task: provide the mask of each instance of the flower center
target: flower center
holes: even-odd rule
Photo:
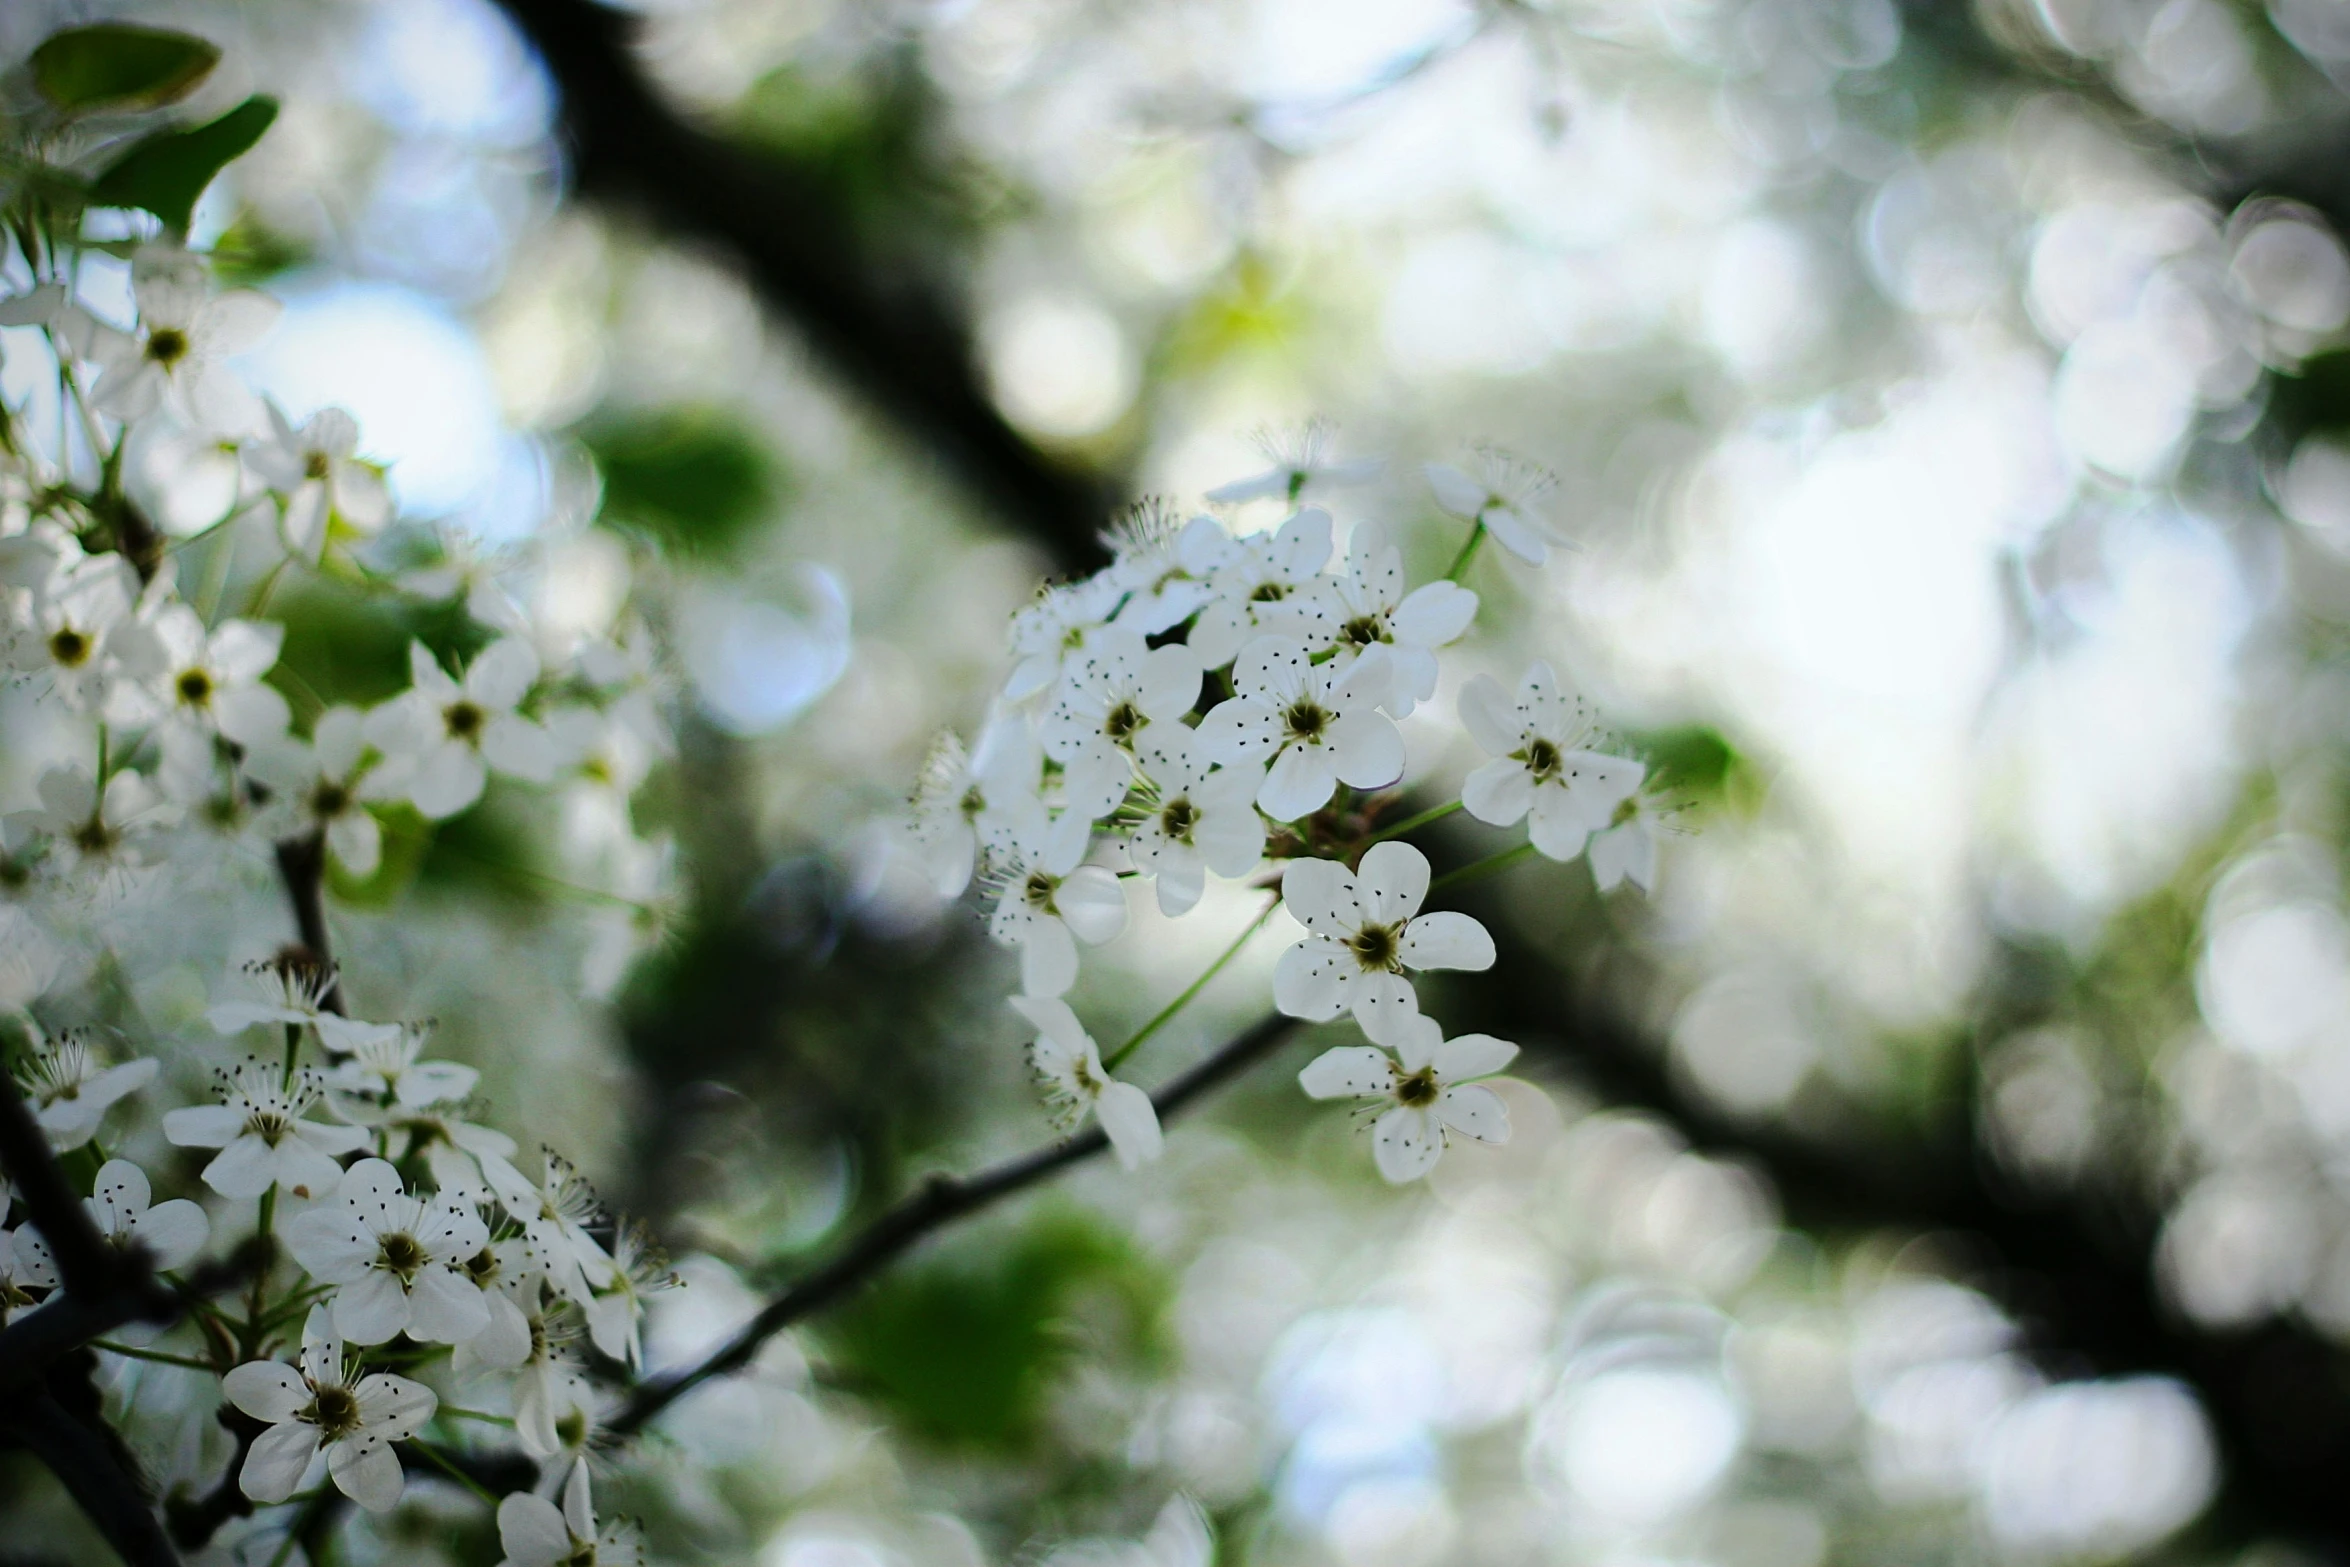
[[[179,699],[184,705],[201,708],[207,706],[214,689],[214,682],[208,672],[200,668],[191,668],[181,672],[176,679],[175,686]]]
[[[480,706],[470,701],[462,700],[451,704],[444,709],[444,721],[447,732],[451,737],[469,742],[477,738],[486,725],[486,714]]]
[[[1267,581],[1260,584],[1251,591],[1250,601],[1259,603],[1278,602],[1289,596],[1290,590],[1288,584],[1278,581]]]
[[[1385,628],[1379,616],[1365,615],[1347,621],[1342,628],[1341,635],[1344,640],[1359,646],[1365,646],[1386,640]]]
[[[357,1431],[361,1424],[359,1403],[351,1389],[340,1386],[316,1387],[312,1405],[301,1416],[319,1427],[325,1440],[332,1441],[345,1437]]]
[[[1563,759],[1559,747],[1549,739],[1536,738],[1527,745],[1522,754],[1529,771],[1537,781],[1546,780],[1557,775],[1561,768]]]
[[[350,793],[342,784],[328,780],[322,780],[313,792],[311,802],[313,813],[322,818],[338,816],[346,812],[352,803]]]
[[[1397,967],[1399,944],[1395,927],[1367,924],[1358,930],[1347,943],[1365,971],[1391,971]]]
[[[1054,896],[1057,890],[1058,879],[1040,871],[1033,871],[1026,877],[1022,893],[1024,899],[1031,907],[1044,912],[1054,912]]]
[[[87,855],[102,855],[110,853],[119,845],[121,835],[100,816],[94,816],[72,833],[72,840],[78,850]]]
[[[588,1418],[585,1412],[574,1408],[557,1421],[555,1427],[560,1446],[567,1449],[577,1448],[584,1442],[588,1431]]]
[[[322,451],[313,451],[307,454],[304,464],[305,478],[314,481],[323,481],[330,477],[331,469],[331,460],[327,454]]]
[[[1441,1090],[1432,1067],[1424,1067],[1418,1071],[1398,1077],[1393,1090],[1397,1100],[1407,1107],[1424,1108],[1438,1100]]]
[[[1608,826],[1612,828],[1620,827],[1638,817],[1640,806],[1637,797],[1629,797],[1620,802],[1612,814]]]
[[[1289,706],[1283,716],[1289,740],[1318,744],[1333,720],[1333,716],[1319,704],[1309,700],[1301,700]]]
[[[271,1148],[277,1146],[291,1130],[292,1119],[280,1111],[256,1109],[249,1112],[244,1130],[247,1134],[260,1136]]]
[[[1133,702],[1120,702],[1109,711],[1104,720],[1103,731],[1110,739],[1122,745],[1127,744],[1133,735],[1146,726],[1149,720]]]
[[[177,328],[165,327],[152,331],[145,347],[145,358],[168,369],[186,357],[190,348],[190,342],[185,332]]]
[[[382,1238],[378,1262],[380,1266],[406,1280],[413,1278],[427,1259],[427,1254],[419,1242],[406,1233],[396,1233]]]
[[[92,650],[92,639],[84,633],[71,627],[62,627],[50,636],[48,645],[50,653],[55,662],[64,667],[77,667],[87,660]]]
[[[959,813],[967,820],[974,820],[986,809],[986,802],[982,791],[977,785],[973,785],[964,792],[958,804]]]
[[[501,1272],[501,1265],[494,1250],[486,1246],[463,1264],[463,1270],[466,1276],[479,1287],[487,1288],[496,1282]]]
[[[1199,811],[1187,797],[1179,797],[1164,804],[1160,814],[1161,828],[1167,837],[1188,843],[1199,818]]]

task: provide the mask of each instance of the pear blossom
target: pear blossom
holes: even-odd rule
[[[1491,1089],[1472,1081],[1501,1072],[1519,1052],[1516,1045],[1488,1035],[1470,1034],[1446,1040],[1433,1019],[1418,1014],[1387,1017],[1376,1037],[1393,1046],[1395,1055],[1371,1046],[1340,1046],[1323,1053],[1300,1073],[1300,1085],[1315,1099],[1354,1097],[1391,1103],[1372,1126],[1374,1161],[1383,1178],[1401,1185],[1425,1175],[1438,1161],[1451,1135],[1496,1144],[1508,1140],[1509,1126],[1505,1103]]]
[[[1164,1142],[1154,1106],[1142,1088],[1113,1079],[1104,1067],[1097,1045],[1065,1002],[1055,997],[1014,996],[1008,1002],[1039,1031],[1030,1049],[1031,1063],[1050,1100],[1057,1106],[1065,1130],[1072,1130],[1089,1112],[1098,1119],[1121,1165],[1130,1171],[1159,1156]]]
[[[1293,430],[1259,430],[1254,441],[1273,466],[1261,473],[1206,491],[1208,501],[1233,505],[1254,499],[1278,497],[1294,502],[1310,491],[1367,483],[1379,476],[1385,465],[1380,459],[1334,460],[1329,453],[1336,429],[1328,420],[1316,418]]]
[[[157,1075],[158,1063],[150,1058],[135,1059],[113,1067],[101,1066],[84,1030],[65,1030],[53,1041],[37,1045],[16,1068],[15,1076],[51,1146],[62,1153],[83,1146],[94,1136],[107,1111],[122,1098],[146,1086]]]
[[[273,1361],[248,1361],[223,1377],[223,1394],[237,1409],[269,1425],[254,1441],[240,1473],[240,1487],[253,1501],[282,1503],[299,1488],[314,1459],[324,1452],[329,1476],[341,1492],[372,1512],[387,1512],[398,1504],[404,1485],[402,1467],[391,1445],[415,1435],[436,1412],[437,1396],[422,1384],[386,1372],[357,1376],[345,1370],[345,1349],[327,1307],[319,1304],[308,1313],[296,1367]]]
[[[58,700],[79,711],[102,707],[118,680],[151,676],[161,669],[161,651],[148,628],[133,616],[135,573],[119,554],[86,557],[56,569],[34,595],[28,621],[4,647],[8,667],[20,675],[45,683]]]
[[[1036,795],[1041,765],[1040,749],[1024,716],[1015,712],[998,713],[981,731],[977,745],[969,751],[951,731],[940,735],[923,761],[911,802],[913,838],[939,896],[957,897],[970,882],[983,837],[1003,828],[1016,801]]]
[[[453,529],[440,534],[440,558],[435,564],[403,572],[396,580],[401,590],[430,601],[461,600],[468,616],[477,623],[506,633],[527,634],[532,629],[529,618],[500,579],[514,564],[509,552],[483,552],[470,535]]]
[[[354,1344],[380,1344],[403,1332],[418,1340],[454,1343],[472,1338],[488,1325],[488,1309],[463,1264],[488,1243],[488,1232],[479,1214],[446,1193],[427,1199],[408,1195],[396,1169],[384,1159],[366,1158],[348,1168],[332,1199],[287,1220],[282,1233],[296,1261],[318,1281],[336,1287],[331,1299],[335,1329]]]
[[[1009,635],[1017,662],[1002,692],[1007,701],[1024,702],[1053,688],[1090,633],[1106,623],[1124,595],[1118,583],[1101,574],[1076,583],[1046,585],[1034,601],[1014,614]]]
[[[1529,817],[1529,836],[1540,853],[1559,862],[1575,858],[1591,834],[1610,825],[1618,808],[1638,790],[1647,770],[1642,762],[1592,749],[1594,733],[1582,704],[1561,694],[1549,664],[1537,660],[1522,677],[1513,703],[1491,676],[1479,675],[1463,686],[1459,705],[1464,724],[1478,744],[1496,759],[1475,770],[1465,782],[1461,798],[1469,815],[1502,827]]]
[[[1313,664],[1307,645],[1293,637],[1267,634],[1243,647],[1233,669],[1236,696],[1208,711],[1197,732],[1202,752],[1223,765],[1267,764],[1255,801],[1270,818],[1290,822],[1322,808],[1341,782],[1356,788],[1382,788],[1400,778],[1404,764],[1403,741],[1392,719],[1376,709],[1391,688],[1384,647],[1375,644],[1349,664]]]
[[[1209,576],[1210,603],[1202,610],[1187,639],[1205,668],[1217,668],[1232,660],[1251,637],[1272,631],[1294,634],[1328,617],[1317,590],[1332,549],[1332,522],[1329,512],[1309,507],[1289,518],[1275,531],[1227,541],[1223,556]]]
[[[1135,503],[1101,539],[1113,556],[1105,574],[1126,592],[1111,621],[1114,625],[1149,636],[1165,632],[1187,620],[1210,599],[1207,577],[1229,552],[1233,541],[1225,528],[1213,517],[1199,516],[1184,521],[1165,498],[1152,496]]]
[[[523,639],[508,636],[485,649],[468,667],[461,681],[448,675],[422,643],[410,644],[411,691],[370,713],[364,736],[383,753],[387,783],[396,783],[421,813],[436,820],[457,814],[480,798],[490,769],[532,782],[550,780],[557,762],[555,746],[543,728],[515,710],[539,675],[539,659]]]
[[[569,1161],[542,1146],[542,1174],[535,1183],[510,1164],[484,1162],[483,1169],[502,1206],[539,1253],[548,1281],[566,1298],[583,1306],[593,1298],[593,1290],[608,1285],[613,1268],[612,1258],[588,1232],[588,1224],[602,1222],[605,1211],[591,1186]]]
[[[315,721],[308,743],[282,734],[252,749],[244,764],[251,775],[287,798],[302,831],[320,832],[336,861],[352,876],[363,878],[373,875],[381,863],[382,830],[365,803],[392,792],[377,785],[368,765],[364,713],[346,704],[327,708]]]
[[[648,1228],[639,1221],[617,1225],[611,1252],[613,1266],[609,1282],[584,1307],[589,1336],[599,1352],[634,1369],[642,1367],[641,1323],[645,1296],[678,1287],[680,1282],[663,1250],[655,1244]]]
[[[1327,613],[1323,625],[1342,654],[1357,655],[1373,646],[1385,646],[1392,679],[1383,705],[1395,718],[1403,718],[1435,692],[1439,671],[1436,650],[1460,638],[1472,623],[1480,603],[1475,593],[1449,581],[1438,580],[1406,593],[1402,557],[1374,524],[1359,525],[1350,541],[1344,574],[1328,580],[1321,590]]]
[[[1030,799],[990,845],[988,877],[997,894],[989,929],[996,942],[1020,950],[1023,990],[1031,996],[1060,996],[1075,982],[1078,969],[1077,940],[1097,945],[1115,938],[1125,928],[1127,913],[1124,895],[1114,875],[1102,866],[1080,864],[1090,844],[1091,822],[1075,810],[1048,824],[1042,807]]]
[[[1530,565],[1542,565],[1552,547],[1576,548],[1561,538],[1531,509],[1557,486],[1555,475],[1493,447],[1478,448],[1480,475],[1475,478],[1448,464],[1429,464],[1424,471],[1440,507],[1452,515],[1481,526],[1496,542]]]
[[[1420,850],[1396,840],[1375,844],[1363,854],[1356,873],[1331,860],[1308,859],[1291,862],[1283,876],[1283,900],[1288,912],[1308,929],[1308,935],[1277,960],[1274,985],[1276,1005],[1286,1015],[1326,1022],[1351,1011],[1375,1039],[1386,1018],[1417,1015],[1419,1002],[1404,970],[1482,970],[1493,966],[1497,952],[1482,923],[1458,912],[1420,913],[1430,882],[1430,863]]]
[[[460,1101],[472,1092],[480,1076],[476,1068],[451,1061],[418,1059],[431,1034],[432,1024],[365,1025],[366,1033],[326,1041],[327,1049],[346,1053],[324,1075],[335,1107],[341,1109],[340,1095],[361,1095],[411,1108],[421,1108]]]
[[[119,717],[162,720],[167,741],[194,739],[208,742],[213,733],[247,746],[281,735],[291,716],[285,698],[260,679],[277,661],[285,630],[281,623],[229,620],[208,631],[194,609],[177,601],[158,608],[148,624],[162,651],[162,665],[149,699],[135,703],[116,702]]]
[[[315,565],[321,558],[331,522],[338,519],[358,534],[373,535],[389,520],[393,506],[383,475],[376,467],[354,458],[360,430],[352,415],[340,408],[322,408],[297,428],[274,402],[267,404],[271,438],[248,444],[243,452],[257,474],[281,499],[280,535],[288,551]]]
[[[588,1464],[582,1459],[575,1461],[563,1486],[561,1506],[529,1492],[512,1492],[500,1501],[496,1518],[504,1557],[498,1567],[568,1567],[591,1563],[598,1567],[637,1567],[643,1558],[634,1528],[618,1521],[598,1527],[592,1505]]]
[[[149,1178],[138,1165],[120,1158],[107,1160],[96,1173],[92,1195],[83,1202],[101,1236],[118,1247],[142,1246],[157,1269],[175,1269],[197,1255],[210,1236],[209,1222],[202,1208],[193,1201],[175,1198],[155,1205]]]
[[[1039,726],[1044,750],[1063,765],[1063,797],[1069,812],[1095,820],[1108,815],[1123,802],[1132,781],[1136,748],[1146,737],[1176,727],[1198,699],[1203,671],[1199,654],[1185,644],[1171,643],[1152,650],[1138,632],[1106,627],[1092,634],[1064,673],[1053,702]]]
[[[173,247],[147,246],[132,257],[132,286],[137,308],[137,325],[127,333],[92,319],[71,303],[59,307],[59,335],[102,371],[92,403],[97,412],[134,422],[166,406],[185,422],[202,429],[227,432],[249,424],[254,398],[226,367],[225,360],[255,344],[274,323],[282,308],[276,300],[253,289],[213,293],[201,258]]]
[[[1607,825],[1594,832],[1586,845],[1586,855],[1596,884],[1601,891],[1608,891],[1628,879],[1646,891],[1653,890],[1657,870],[1658,836],[1669,830],[1665,820],[1669,812],[1653,792],[1643,791],[1629,796],[1615,808]]]
[[[502,1190],[528,1187],[528,1182],[511,1164],[518,1145],[502,1132],[463,1119],[459,1109],[446,1106],[403,1104],[396,1099],[389,1105],[368,1105],[340,1095],[334,1101],[337,1111],[356,1124],[375,1129],[382,1137],[387,1156],[396,1155],[401,1163],[421,1156],[436,1187],[443,1193],[477,1204],[487,1203]],[[455,1063],[421,1063],[425,1065],[451,1066]]]
[[[126,768],[112,773],[101,790],[87,769],[74,763],[46,768],[35,785],[38,807],[9,814],[8,820],[18,831],[43,833],[71,866],[95,870],[130,871],[149,864],[148,834],[163,823],[171,807],[146,776]]]
[[[261,995],[253,999],[219,1000],[206,1009],[206,1020],[217,1033],[231,1037],[252,1027],[275,1025],[311,1028],[328,1051],[347,1054],[364,1044],[398,1034],[399,1025],[358,1020],[339,1014],[330,1004],[339,989],[339,971],[333,964],[321,964],[307,948],[293,945],[267,958],[248,961],[239,970]]]
[[[525,1365],[532,1352],[534,1330],[531,1313],[540,1306],[545,1275],[541,1254],[528,1237],[517,1235],[489,1242],[464,1263],[465,1276],[479,1289],[489,1319],[481,1331],[458,1347],[452,1361],[460,1372],[480,1367],[509,1371]]]
[[[32,1291],[53,1289],[61,1282],[52,1257],[34,1227],[27,1225],[15,1230],[0,1229],[0,1323],[9,1322],[42,1302]]]
[[[1213,769],[1190,732],[1174,725],[1148,743],[1143,764],[1152,792],[1143,817],[1130,834],[1127,847],[1138,867],[1153,875],[1158,906],[1170,918],[1187,913],[1203,895],[1207,872],[1234,878],[1248,873],[1263,854],[1265,829],[1253,803],[1262,778],[1253,767]]]
[[[275,1185],[296,1196],[320,1196],[334,1189],[343,1173],[335,1158],[364,1148],[368,1136],[362,1128],[310,1121],[303,1114],[319,1100],[323,1087],[316,1071],[300,1067],[287,1080],[278,1064],[250,1058],[232,1071],[217,1072],[220,1105],[186,1107],[168,1112],[162,1120],[166,1138],[176,1145],[221,1149],[201,1174],[207,1186],[229,1198],[257,1197]]]
[[[583,1436],[597,1424],[597,1399],[583,1365],[570,1351],[580,1333],[575,1306],[560,1299],[551,1306],[529,1313],[529,1354],[514,1371],[511,1391],[517,1441],[527,1454],[544,1462],[578,1445],[572,1434]]]

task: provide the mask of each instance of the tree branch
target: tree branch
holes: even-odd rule
[[[691,1368],[646,1381],[609,1424],[621,1435],[638,1431],[684,1394],[713,1377],[739,1370],[779,1331],[853,1293],[881,1269],[936,1231],[1103,1151],[1108,1139],[1097,1124],[1057,1145],[1009,1160],[967,1178],[936,1174],[849,1239],[834,1258],[777,1295],[727,1343]],[[1266,1056],[1298,1023],[1277,1014],[1266,1016],[1151,1096],[1163,1121]]]
[[[128,1567],[176,1567],[180,1559],[139,1488],[117,1462],[105,1442],[46,1393],[19,1391],[0,1403],[0,1430],[40,1457]]]
[[[968,325],[916,253],[883,253],[812,172],[775,155],[754,153],[683,121],[646,77],[631,48],[635,21],[618,10],[580,0],[498,0],[539,55],[561,96],[561,122],[578,191],[591,198],[641,212],[669,234],[709,242],[734,256],[763,300],[796,323],[813,349],[841,376],[917,439],[950,462],[970,488],[1071,570],[1100,564],[1099,533],[1119,488],[1051,461],[1011,427],[989,398],[975,369]]]

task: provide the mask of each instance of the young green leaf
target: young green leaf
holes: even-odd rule
[[[185,233],[196,201],[222,167],[252,147],[276,117],[277,103],[271,98],[256,95],[214,121],[200,126],[159,130],[140,140],[95,181],[89,197],[96,205],[140,208],[156,215],[173,231]]]
[[[118,23],[107,23],[67,30],[53,35],[33,51],[30,60],[35,86],[51,104],[69,111],[152,109],[178,101],[208,76],[220,57],[220,49],[206,40],[185,33]]]

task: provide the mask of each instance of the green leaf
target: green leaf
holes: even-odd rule
[[[91,189],[91,200],[96,205],[139,208],[155,214],[173,231],[185,233],[196,201],[223,167],[252,147],[273,122],[278,108],[275,100],[256,95],[212,122],[191,128],[166,128],[142,138],[100,176]]]
[[[178,101],[209,75],[221,56],[218,47],[201,38],[179,32],[110,22],[56,33],[34,50],[30,60],[35,86],[54,106],[70,111],[151,109]]]
[[[723,412],[703,407],[665,410],[599,425],[584,434],[604,478],[604,515],[614,523],[635,528],[686,554],[721,554],[771,512],[780,488],[776,463],[757,435]]]

